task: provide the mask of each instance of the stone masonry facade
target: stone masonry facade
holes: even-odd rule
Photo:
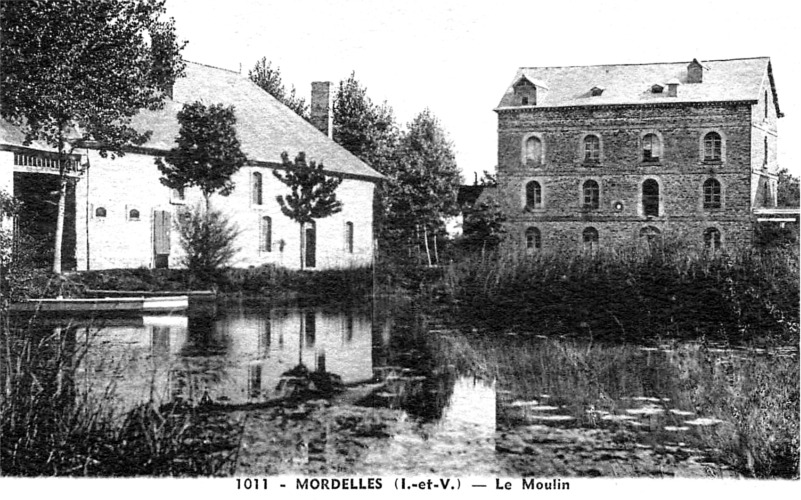
[[[752,208],[775,207],[777,170],[777,108],[766,72],[759,99],[703,102],[672,102],[569,106],[532,106],[528,97],[531,85],[524,79],[527,105],[498,107],[498,179],[503,211],[507,217],[507,246],[531,252],[546,249],[557,251],[588,248],[613,248],[657,234],[679,238],[691,245],[730,248],[749,246],[753,236]],[[710,158],[710,147],[719,153]]]

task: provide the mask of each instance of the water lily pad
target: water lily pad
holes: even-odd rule
[[[664,411],[662,408],[650,407],[637,408],[627,409],[625,411],[630,414],[639,415],[653,415],[663,413]]]
[[[565,421],[574,420],[575,417],[568,415],[533,415],[528,418],[533,420],[544,421]]]
[[[621,421],[632,420],[636,417],[634,417],[630,415],[618,415],[611,414],[607,415],[603,415],[602,420],[609,421]]]
[[[696,418],[696,419],[683,422],[688,425],[701,426],[707,426],[719,424],[725,422],[719,419],[713,418]]]
[[[536,406],[540,403],[536,400],[533,400],[529,401],[514,401],[507,406],[512,407],[527,407]]]

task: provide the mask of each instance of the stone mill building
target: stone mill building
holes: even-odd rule
[[[717,248],[750,245],[757,211],[775,207],[777,182],[777,119],[782,117],[769,57],[743,59],[616,65],[520,68],[496,110],[498,117],[498,179],[511,244],[530,252],[546,249],[610,248],[641,239],[671,234],[699,247]]]

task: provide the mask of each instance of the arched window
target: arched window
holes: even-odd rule
[[[272,224],[271,217],[267,216],[261,218],[260,229],[260,249],[265,252],[271,252],[272,246]]]
[[[584,163],[600,163],[600,140],[598,136],[592,135],[587,135],[584,139]]]
[[[642,140],[642,146],[643,162],[658,162],[661,156],[661,143],[658,136],[652,133],[649,133],[644,136]]]
[[[711,209],[720,209],[722,205],[721,186],[720,182],[715,179],[710,178],[705,181],[703,185],[703,208],[708,210]]]
[[[586,180],[583,185],[583,206],[587,209],[598,209],[600,205],[599,192],[600,194],[599,186],[597,182],[593,180]]]
[[[263,200],[262,195],[262,174],[258,172],[254,172],[252,175],[252,201],[253,205],[262,205]]]
[[[139,210],[135,209],[131,209],[129,212],[129,220],[134,221],[138,221],[140,218],[140,214]]]
[[[721,235],[720,231],[716,228],[712,227],[705,230],[703,235],[705,247],[712,250],[716,250],[720,249],[721,245]]]
[[[764,154],[763,163],[763,167],[765,167],[768,165],[769,155],[769,150],[768,139],[766,135],[763,139],[763,150]]]
[[[597,230],[593,227],[588,227],[583,230],[582,237],[583,243],[585,250],[594,250],[598,248],[599,234]]]
[[[345,247],[347,252],[352,254],[354,251],[354,224],[348,220],[345,225]]]
[[[542,141],[537,137],[529,137],[525,143],[525,149],[524,156],[526,164],[531,165],[540,165],[542,162]]]
[[[526,243],[526,250],[537,250],[541,249],[541,233],[539,229],[535,227],[528,227],[525,233]]]
[[[107,212],[105,208],[103,207],[97,207],[95,211],[95,217],[100,218],[104,218],[107,216]]]
[[[659,208],[660,202],[659,185],[657,181],[653,179],[647,179],[642,186],[642,198],[643,214],[646,216],[659,216]]]
[[[526,184],[526,208],[531,209],[535,209],[542,208],[542,189],[540,184],[536,181],[532,181]]]
[[[722,137],[716,132],[709,132],[704,137],[704,161],[720,161],[722,157]]]

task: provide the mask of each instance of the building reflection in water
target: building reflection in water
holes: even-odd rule
[[[226,310],[223,316],[149,316],[110,322],[99,329],[84,363],[87,382],[96,388],[114,382],[119,405],[130,406],[152,397],[160,401],[171,399],[198,403],[202,401],[238,404],[263,401],[282,396],[277,388],[283,374],[300,365],[310,372],[325,372],[338,375],[345,385],[371,380],[373,373],[371,342],[372,324],[369,315],[356,311],[331,312],[316,308],[292,308],[252,309],[240,307]]]

